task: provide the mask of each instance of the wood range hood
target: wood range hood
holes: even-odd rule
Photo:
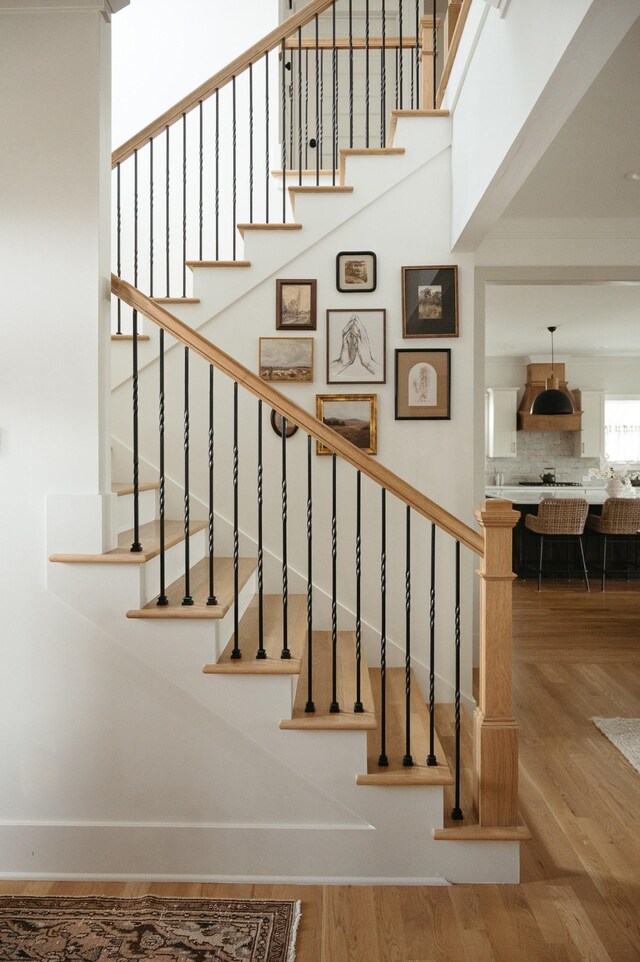
[[[524,394],[518,410],[517,421],[518,430],[529,431],[569,431],[576,432],[581,430],[580,391],[573,392],[568,388],[565,376],[565,364],[556,362],[553,366],[549,363],[532,363],[527,365],[527,377]],[[547,386],[547,380],[551,378],[553,372],[558,381],[558,389],[569,396],[574,408],[574,413],[570,414],[548,415],[550,414],[538,415],[529,413],[534,400]]]

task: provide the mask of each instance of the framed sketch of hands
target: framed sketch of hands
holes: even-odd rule
[[[386,383],[386,311],[382,309],[368,309],[354,310],[336,309],[327,311],[327,383],[357,384],[362,383]]]

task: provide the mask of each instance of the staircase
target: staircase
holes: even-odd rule
[[[158,819],[147,799],[141,800],[142,835],[120,829],[92,859],[92,872],[215,879],[417,883],[517,881],[519,840],[527,835],[517,815],[517,742],[510,706],[510,538],[515,514],[502,502],[487,503],[476,515],[482,535],[422,493],[415,477],[401,477],[383,465],[401,463],[388,421],[378,463],[307,412],[317,386],[292,385],[283,393],[255,375],[257,338],[268,333],[275,276],[316,277],[325,289],[339,250],[384,247],[392,233],[400,263],[412,263],[424,244],[424,223],[430,223],[429,263],[449,262],[447,202],[450,124],[447,112],[423,108],[412,88],[410,111],[398,95],[380,146],[341,146],[337,122],[345,105],[318,106],[313,121],[319,134],[331,113],[331,167],[303,173],[302,146],[293,171],[294,142],[303,143],[303,111],[284,99],[281,168],[268,178],[263,202],[267,215],[280,193],[282,222],[254,219],[255,168],[251,159],[248,220],[239,220],[237,206],[238,74],[248,71],[252,105],[258,72],[278,77],[277,55],[297,50],[298,97],[303,90],[303,31],[316,42],[310,60],[318,58],[321,16],[337,4],[315,1],[184,102],[116,153],[117,275],[113,277],[115,339],[112,372],[112,447],[117,541],[103,554],[53,553],[48,587],[108,635],[207,735],[206,771],[198,766],[192,813],[170,799]],[[220,105],[233,92],[232,240],[219,239],[220,177],[214,178],[215,244],[208,260],[202,182],[206,146],[203,101],[214,105],[216,169],[220,153]],[[473,732],[474,760],[461,749],[470,732],[462,711],[471,707],[472,568],[481,559],[481,679]],[[158,296],[158,217],[154,137],[166,146],[164,296]],[[267,433],[271,407],[306,436],[306,445]],[[454,750],[445,754],[436,729],[438,702],[450,703]],[[190,149],[200,164],[193,238],[187,189]],[[172,162],[176,157],[183,170],[182,209],[174,209]],[[148,165],[148,212],[141,218],[140,173]],[[133,218],[122,218],[121,197],[127,184],[133,188]],[[122,279],[123,247],[132,248],[131,284]],[[341,76],[334,38],[329,44],[335,89]],[[182,223],[181,241],[171,244],[175,214]],[[391,300],[391,270],[379,288]],[[329,450],[330,458],[315,458],[316,443]],[[250,111],[250,144],[257,131]],[[410,50],[422,49],[416,32]]]

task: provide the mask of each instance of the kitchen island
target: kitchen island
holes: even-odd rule
[[[487,497],[508,499],[516,505],[537,505],[542,498],[583,498],[591,505],[602,505],[607,497],[605,486],[543,485],[522,485],[487,486],[485,492]]]

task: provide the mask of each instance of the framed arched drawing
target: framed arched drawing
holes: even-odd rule
[[[422,419],[445,420],[451,419],[450,406],[451,382],[451,349],[420,350],[416,349],[397,349],[395,353],[395,420],[418,420]]]

